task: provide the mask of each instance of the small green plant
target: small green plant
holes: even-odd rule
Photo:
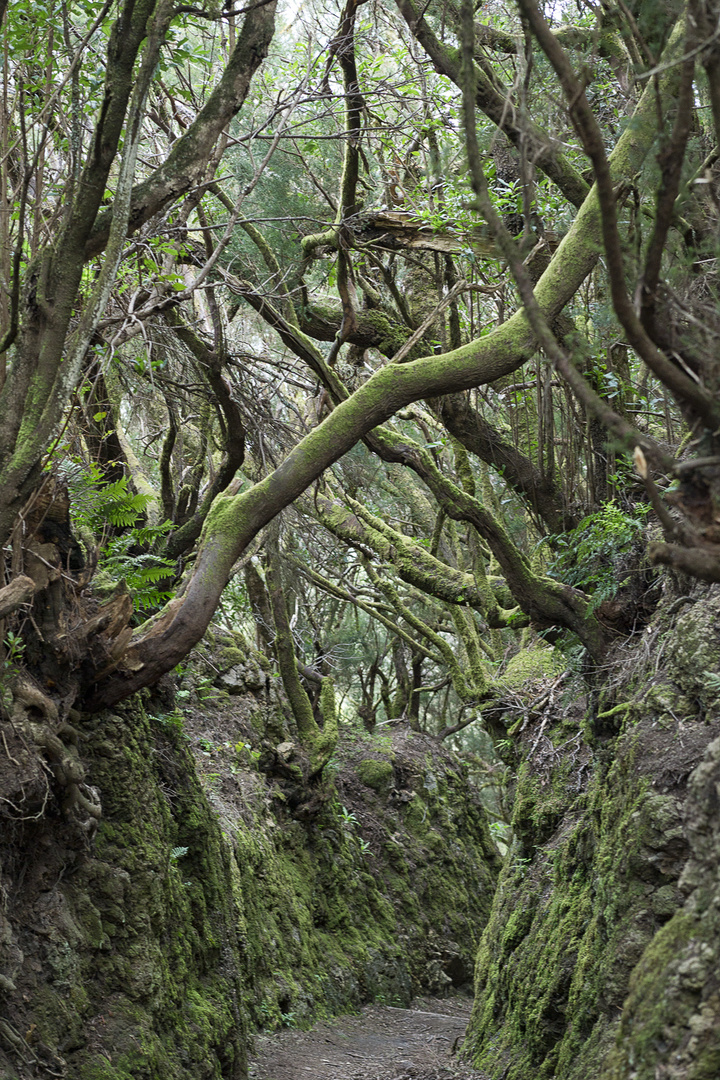
[[[0,702],[4,708],[9,709],[12,703],[12,695],[9,684],[10,680],[18,674],[18,668],[23,658],[25,647],[25,643],[19,635],[9,629],[3,642],[3,649],[4,655],[0,661]]]
[[[512,831],[510,825],[504,821],[494,820],[489,825],[489,831],[501,855],[505,855],[510,845],[512,837]]]
[[[512,867],[516,874],[522,877],[525,876],[532,862],[532,858],[515,855],[512,860]]]
[[[583,519],[574,530],[551,537],[557,552],[548,569],[549,575],[591,594],[591,611],[596,609],[602,602],[615,596],[619,588],[628,583],[621,571],[621,557],[629,552],[645,530],[649,507],[641,504],[634,508],[634,515],[625,512],[614,502],[609,502],[602,510]]]
[[[188,739],[188,735],[184,732],[184,716],[180,710],[176,709],[172,712],[167,714],[161,714],[152,716],[153,720],[168,731],[172,731]]]
[[[340,807],[341,815],[341,821],[344,826],[354,826],[358,823],[356,815],[350,811],[343,805]]]
[[[241,760],[249,760],[249,762],[253,767],[257,767],[259,761],[261,756],[261,751],[253,748],[251,743],[236,743],[235,750]]]
[[[218,699],[220,696],[220,691],[218,691],[210,677],[204,676],[195,684],[195,692],[197,696],[201,701],[206,702]]]
[[[710,671],[704,671],[704,677],[708,687],[713,693],[720,695],[720,675]]]
[[[178,860],[188,853],[189,848],[185,846],[178,846],[172,848],[170,854],[170,862],[173,863],[177,862]]]

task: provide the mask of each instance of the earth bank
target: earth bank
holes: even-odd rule
[[[274,682],[247,653],[241,666],[234,642],[213,643],[211,677],[197,668],[184,674],[176,708],[167,690],[83,720],[83,760],[103,802],[103,818],[94,837],[65,821],[58,811],[3,827],[2,858],[0,1077],[4,1080],[65,1076],[85,1080],[166,1080],[245,1077],[251,1031],[306,1024],[317,1016],[355,1009],[368,1000],[404,1005],[419,991],[437,992],[470,982],[475,949],[489,910],[500,861],[479,799],[457,758],[404,725],[372,743],[361,728],[348,730],[325,780],[309,789],[296,762],[301,753]]]
[[[718,819],[720,596],[697,586],[694,593],[664,606],[633,648],[621,646],[602,675],[601,692],[584,700],[568,693],[564,705],[529,718],[521,730],[513,818],[514,842],[506,860],[478,954],[475,1003],[466,1048],[476,1066],[506,1080],[659,1080],[712,1080],[720,1074],[720,1012],[718,982],[720,934],[716,914],[720,908]]]

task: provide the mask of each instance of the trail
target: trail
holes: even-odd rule
[[[409,1009],[375,1005],[366,1006],[359,1014],[317,1024],[310,1032],[290,1031],[258,1037],[255,1054],[250,1063],[250,1080],[487,1080],[487,1075],[471,1068],[454,1056],[462,1041],[471,1011],[471,1000],[462,998],[442,999],[417,999]]]

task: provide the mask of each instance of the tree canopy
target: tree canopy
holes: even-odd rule
[[[443,736],[480,717],[489,732],[508,662],[538,636],[589,667],[601,665],[613,640],[640,631],[659,595],[659,565],[709,581],[720,581],[717,311],[719,68],[713,3],[580,4],[576,7],[433,1],[223,5],[119,0],[98,5],[50,1],[1,7],[4,54],[0,187],[0,518],[5,578],[5,708],[19,715],[41,702],[46,719],[107,706],[156,681],[183,660],[214,618],[256,630],[259,647],[273,654],[317,771],[327,759],[342,702],[352,702],[368,726],[401,715]]]

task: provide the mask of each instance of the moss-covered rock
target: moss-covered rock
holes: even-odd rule
[[[654,1080],[658,1076],[671,1076],[680,1080],[713,1080],[720,1075],[720,959],[720,819],[717,812],[720,787],[720,739],[715,739],[692,778],[685,823],[692,853],[679,884],[688,896],[685,904],[652,940],[633,973],[617,1040],[601,1073],[603,1080],[622,1080],[631,1074],[639,1080]]]
[[[560,652],[554,648],[538,644],[530,648],[523,649],[510,658],[501,678],[501,683],[509,689],[519,691],[529,684],[549,678],[555,678],[565,670],[565,661]]]
[[[389,792],[393,775],[393,764],[387,760],[380,760],[373,758],[365,758],[360,761],[357,767],[357,772],[362,783],[380,793],[385,793]]]

